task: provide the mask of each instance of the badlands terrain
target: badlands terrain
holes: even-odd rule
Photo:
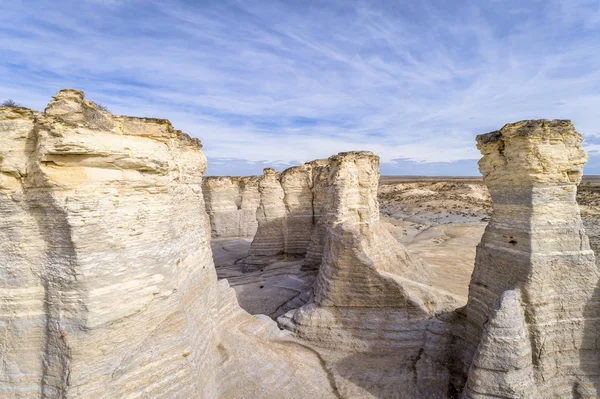
[[[0,107],[0,397],[23,398],[597,398],[600,392],[600,284],[594,251],[598,246],[598,179],[581,179],[587,157],[581,147],[582,139],[569,120],[536,120],[516,122],[476,137],[483,179],[379,178],[379,157],[368,151],[345,152],[278,172],[268,167],[260,177],[204,177],[206,162],[200,141],[174,128],[168,120],[111,115],[75,89],[57,92],[43,112],[17,107]]]
[[[438,177],[380,176],[378,195],[381,221],[385,228],[413,254],[435,269],[439,278],[436,283],[466,303],[469,283],[475,260],[475,251],[492,213],[492,202],[487,188],[481,178],[471,177]],[[256,272],[244,271],[243,260],[247,257],[253,235],[251,230],[246,238],[214,238],[211,243],[219,277],[227,279],[236,291],[241,305],[252,314],[265,314],[275,318],[284,313],[288,301],[312,285],[316,276],[316,270],[302,270],[302,260],[272,261]],[[600,176],[584,176],[577,193],[577,200],[591,247],[596,253],[600,247]]]
[[[480,240],[491,214],[492,204],[488,189],[481,178],[447,177],[407,177],[381,176],[378,196],[382,220],[398,240],[406,245],[410,253],[417,255],[436,270],[444,279],[446,289],[462,297],[466,302],[468,286],[475,260],[475,249]],[[600,176],[584,176],[577,192],[577,200],[590,245],[596,253],[600,247]]]

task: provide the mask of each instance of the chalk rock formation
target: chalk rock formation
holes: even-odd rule
[[[493,214],[477,249],[476,262],[469,289],[469,299],[466,310],[464,365],[469,377],[462,395],[467,398],[501,397],[506,398],[596,398],[600,393],[600,357],[598,353],[599,309],[598,270],[584,230],[575,197],[586,156],[581,147],[582,138],[569,121],[551,120],[536,120],[508,124],[498,131],[478,136],[477,144],[483,155],[479,167],[492,196]]]
[[[398,241],[380,225],[377,195],[379,158],[369,152],[350,152],[331,157],[319,171],[321,182],[313,187],[313,192],[318,191],[321,226],[321,238],[324,245],[319,273],[314,288],[314,298],[307,304],[280,317],[278,323],[319,347],[334,349],[339,353],[368,353],[367,357],[355,356],[357,362],[334,361],[333,371],[338,376],[362,366],[364,379],[368,379],[378,372],[369,366],[370,356],[377,356],[395,364],[386,366],[380,359],[376,367],[393,367],[395,380],[386,382],[397,390],[401,385],[407,394],[442,398],[448,390],[449,372],[443,364],[447,359],[446,349],[451,338],[448,326],[435,317],[453,308],[452,295],[435,290],[427,284],[428,270],[422,263],[412,258]],[[392,395],[394,391],[379,387],[378,395]],[[365,394],[351,391],[345,393],[350,396]]]
[[[82,91],[62,90],[42,113],[20,108],[0,108],[0,325],[1,349],[0,396],[4,398],[79,398],[83,397],[142,398],[291,397],[334,397],[334,392],[317,356],[294,342],[285,332],[280,332],[272,322],[250,316],[238,307],[234,294],[225,281],[217,282],[209,245],[209,231],[201,187],[206,162],[199,141],[173,129],[167,120],[114,116],[84,99]]]
[[[289,168],[280,173],[276,173],[273,168],[266,168],[263,176],[259,183],[260,201],[257,212],[258,228],[249,252],[250,256],[247,263],[261,263],[261,257],[272,257],[276,255],[285,255],[291,257],[303,256],[306,254],[314,222],[312,182],[313,163],[307,163],[300,166]]]
[[[210,218],[212,238],[229,238],[233,237],[248,238],[254,238],[258,224],[256,214],[257,209],[260,203],[260,195],[258,189],[260,178],[255,176],[245,177],[230,177],[213,176],[204,178],[202,187],[206,206],[206,210]]]
[[[258,224],[258,228],[249,251],[250,257],[263,256],[272,256],[284,254],[285,242],[285,226],[286,208],[283,200],[285,195],[278,176],[274,169],[270,168],[266,168],[263,176],[259,183],[260,203],[256,213]]]
[[[325,243],[326,231],[326,219],[331,204],[330,191],[331,176],[330,178],[331,166],[330,160],[327,159],[323,160],[317,160],[310,162],[312,169],[312,201],[313,223],[311,230],[307,249],[303,265],[304,269],[311,269],[318,270],[321,265]]]
[[[324,243],[320,218],[326,204],[322,194],[327,184],[326,174],[329,169],[327,160],[317,160],[295,167],[289,168],[280,173],[271,168],[265,168],[263,176],[237,177],[205,177],[203,185],[206,209],[211,219],[212,238],[253,238],[246,263],[251,270],[253,266],[271,262],[278,256],[289,259],[306,257],[305,265],[317,268],[320,263]]]
[[[313,163],[308,163],[300,166],[289,168],[281,173],[280,178],[281,186],[284,193],[285,215],[284,222],[284,251],[286,255],[293,255],[303,256],[306,254],[315,217],[313,210],[313,198],[312,185]]]

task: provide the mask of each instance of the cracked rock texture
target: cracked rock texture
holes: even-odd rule
[[[259,185],[260,178],[255,176],[245,177],[231,177],[212,176],[204,178],[202,187],[206,206],[206,210],[210,218],[211,234],[212,238],[254,238],[258,224],[256,214],[257,209],[260,202]]]
[[[210,231],[202,193],[202,177],[206,164],[199,141],[173,129],[167,120],[115,116],[98,108],[79,91],[63,90],[54,97],[43,114],[23,108],[0,108],[0,398],[101,398],[335,397],[337,393],[318,355],[275,327],[275,323],[265,317],[253,317],[239,308],[233,291],[224,280],[218,283],[209,245]]]
[[[478,136],[477,144],[483,155],[479,165],[493,202],[493,213],[477,250],[475,267],[469,288],[469,297],[465,316],[464,347],[459,347],[464,359],[463,368],[468,375],[463,398],[597,398],[600,392],[598,342],[599,320],[599,273],[582,222],[576,200],[576,192],[587,157],[581,148],[582,138],[568,120],[535,120],[505,125],[501,130]]]
[[[493,203],[493,212],[478,247],[466,307],[457,309],[465,295],[442,281],[450,274],[441,275],[414,256],[381,224],[377,199],[379,158],[368,152],[348,152],[278,172],[267,168],[263,177],[202,177],[207,163],[198,141],[173,128],[167,120],[116,116],[100,109],[76,90],[62,90],[42,113],[23,108],[0,108],[0,398],[327,398],[332,397],[487,398],[594,398],[600,396],[600,359],[597,342],[600,329],[599,274],[575,198],[586,156],[581,147],[582,138],[568,121],[522,121],[476,138],[483,157],[479,164]],[[227,280],[218,281],[209,243],[211,234],[221,277],[230,278],[250,309],[263,309],[289,331],[280,331],[268,316],[252,316],[241,309]],[[422,186],[409,186],[406,193],[387,191],[390,195],[425,196]],[[481,211],[487,215],[488,196],[481,193]],[[481,213],[460,216],[480,221]],[[238,256],[249,252],[246,267]]]

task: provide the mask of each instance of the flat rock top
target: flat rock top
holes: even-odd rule
[[[504,125],[500,130],[478,135],[476,138],[478,144],[485,144],[494,143],[504,138],[531,136],[543,136],[551,134],[549,133],[568,134],[578,134],[570,120],[555,120],[542,119],[538,120],[525,120]]]
[[[72,126],[84,126],[88,129],[108,131],[114,133],[153,137],[162,136],[177,140],[193,147],[202,148],[200,140],[173,128],[169,120],[153,118],[124,116],[114,115],[104,109],[93,102],[85,99],[83,92],[75,89],[63,89],[53,96],[43,113],[23,107],[0,107],[0,119],[7,120],[30,117],[40,115],[48,117],[49,123],[58,122],[66,123]]]
[[[263,176],[204,176],[203,179],[204,184],[209,185],[217,185],[220,183],[232,183],[230,184],[239,183],[243,183],[258,182]]]
[[[332,156],[329,158],[330,160],[339,161],[346,159],[369,158],[378,158],[379,157],[372,152],[370,151],[350,151],[348,152],[341,152],[337,154]]]

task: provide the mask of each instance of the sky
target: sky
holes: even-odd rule
[[[216,1],[90,0],[0,0],[0,101],[10,98],[25,106],[42,111],[53,94],[66,87],[84,90],[87,99],[106,105],[113,114],[168,118],[176,128],[201,139],[209,163],[207,175],[260,175],[264,166],[279,169],[350,150],[370,150],[381,157],[381,173],[387,175],[478,175],[475,136],[523,119],[571,119],[585,140],[583,145],[590,157],[584,173],[600,175],[600,0],[471,0],[407,1],[395,0],[220,0]]]

